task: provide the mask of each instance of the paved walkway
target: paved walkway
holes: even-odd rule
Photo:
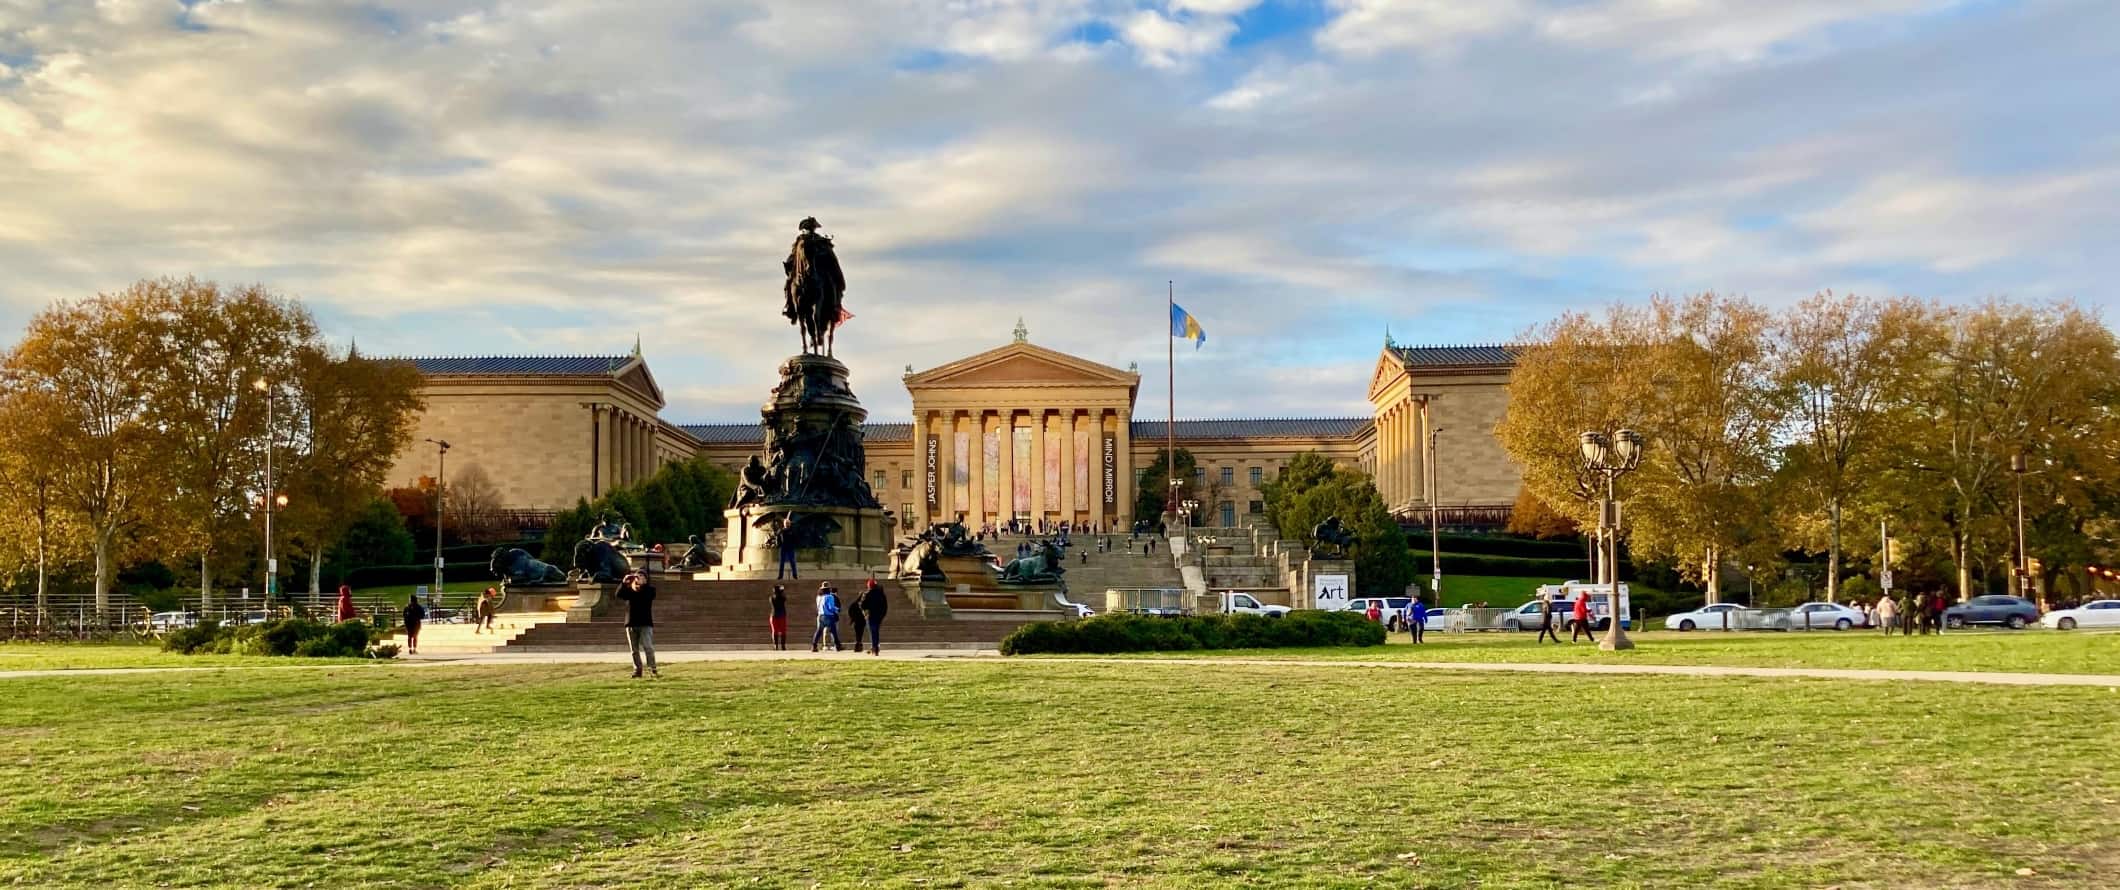
[[[1152,658],[1032,658],[1009,659],[1008,663],[1028,665],[1119,664],[1152,668],[1157,666],[1338,667],[1479,672],[1819,679],[1867,681],[1910,681],[2022,686],[2080,686],[2120,688],[2120,675],[1766,667],[1593,663],[1517,663],[1262,659],[1178,657]],[[927,650],[903,649],[872,656],[848,652],[813,653],[801,650],[671,651],[658,652],[659,663],[770,661],[865,661],[1000,660],[995,650]],[[629,653],[622,651],[538,652],[470,655],[421,655],[402,658],[386,665],[411,668],[476,665],[542,664],[593,664],[630,665]],[[362,665],[316,665],[110,668],[0,671],[0,680],[60,676],[145,674],[233,670],[292,670],[367,669]]]

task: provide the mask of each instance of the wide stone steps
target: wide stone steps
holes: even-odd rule
[[[657,647],[749,647],[768,644],[771,581],[733,581],[703,582],[671,579],[658,582],[654,616]],[[1032,613],[1008,613],[995,617],[965,617],[942,620],[925,618],[912,598],[895,582],[883,583],[892,603],[884,624],[884,644],[906,646],[994,645],[1021,624],[1049,616]],[[615,647],[624,645],[625,603],[615,601],[607,614],[589,620],[537,625],[508,643],[507,651],[553,648]],[[790,644],[806,644],[814,628],[816,583],[785,582],[790,589],[787,604]],[[843,603],[859,595],[860,585],[840,583],[839,590]],[[843,611],[839,627],[843,641],[851,645],[851,623]]]

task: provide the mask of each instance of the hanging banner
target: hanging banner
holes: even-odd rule
[[[926,504],[930,516],[934,516],[940,509],[941,438],[940,434],[928,434],[925,441],[924,466],[925,479],[924,483]]]
[[[1001,459],[999,430],[987,430],[982,433],[982,508],[985,515],[998,515],[1001,511],[1000,506],[1005,499],[1001,492],[1004,475]]]
[[[1117,437],[1115,433],[1107,432],[1102,435],[1102,444],[1100,453],[1102,502],[1105,507],[1116,508],[1118,501]]]
[[[1066,509],[1059,501],[1062,488],[1063,434],[1056,430],[1050,430],[1045,433],[1045,447],[1042,471],[1044,478],[1045,501],[1051,513]]]
[[[968,494],[970,477],[970,452],[972,441],[969,431],[954,433],[951,478],[951,502],[955,511],[961,515],[972,512]]]
[[[1013,496],[1012,509],[1015,515],[1026,515],[1030,512],[1032,503],[1031,490],[1034,469],[1032,448],[1033,430],[1027,427],[1013,429],[1013,460],[1014,468],[1012,484]]]
[[[1085,511],[1089,510],[1090,496],[1089,491],[1090,477],[1089,468],[1091,464],[1090,445],[1090,435],[1087,431],[1079,430],[1073,433],[1073,464],[1067,471],[1073,475],[1074,502],[1069,507],[1074,510]]]

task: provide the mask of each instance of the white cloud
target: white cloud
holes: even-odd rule
[[[1125,20],[1121,33],[1127,43],[1135,49],[1144,64],[1157,68],[1176,68],[1222,48],[1236,29],[1235,24],[1224,18],[1209,16],[1173,19],[1151,10],[1140,10]]]
[[[1339,12],[1318,35],[1319,45],[1337,52],[1360,56],[1398,48],[1441,49],[1449,47],[1454,41],[1493,32],[1524,20],[1529,10],[1521,0],[1482,0],[1473,3],[1456,0],[1332,0],[1331,5]]]

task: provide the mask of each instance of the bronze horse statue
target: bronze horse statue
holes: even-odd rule
[[[846,288],[846,282],[829,237],[816,233],[820,225],[813,216],[799,223],[800,233],[791,247],[790,254],[783,264],[786,276],[784,316],[800,328],[803,353],[830,356],[836,327],[843,319],[843,294]]]

